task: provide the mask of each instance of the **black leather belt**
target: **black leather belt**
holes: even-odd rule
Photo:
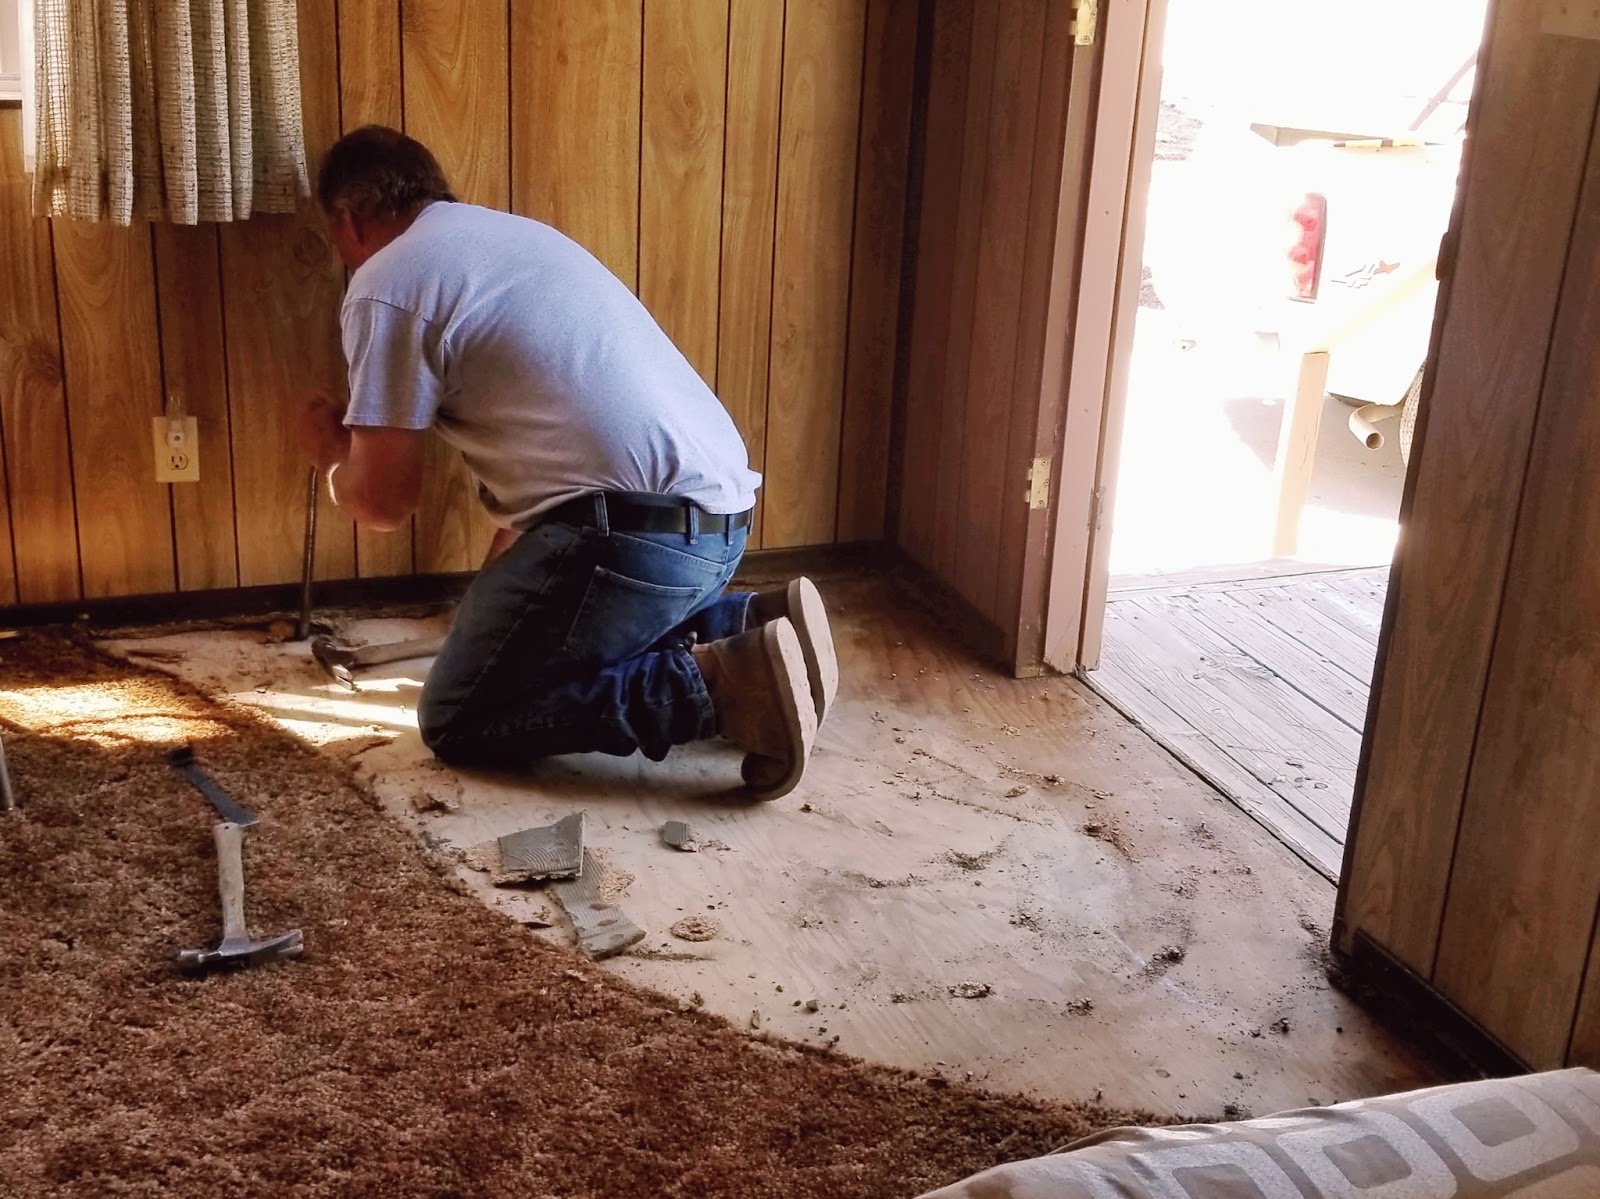
[[[606,528],[620,532],[675,533],[690,537],[700,534],[731,534],[749,527],[753,510],[729,515],[713,514],[688,501],[669,496],[611,492],[586,495],[567,501],[544,514],[543,519],[581,526]]]

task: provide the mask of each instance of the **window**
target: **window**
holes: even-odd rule
[[[22,97],[22,79],[23,41],[20,21],[21,15],[21,0],[0,0],[0,101],[19,101]]]

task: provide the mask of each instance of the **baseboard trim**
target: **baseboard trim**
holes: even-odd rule
[[[301,587],[296,582],[248,587],[151,594],[56,603],[15,605],[0,608],[0,625],[16,628],[71,624],[97,629],[164,624],[188,624],[260,619],[298,613]],[[475,571],[316,582],[312,600],[317,611],[370,607],[429,606],[455,602],[464,593]],[[880,543],[749,551],[734,582],[750,587],[805,574],[823,578],[878,568],[892,551]]]
[[[1456,1076],[1508,1077],[1528,1073],[1532,1068],[1481,1026],[1361,930],[1354,934],[1349,955],[1334,951],[1328,974],[1330,981],[1400,1037],[1429,1053],[1441,1068]]]
[[[1005,639],[998,628],[953,589],[893,545],[877,542],[748,552],[735,579],[735,586],[756,588],[804,574],[823,579],[872,574],[887,576],[901,595],[974,652],[1005,669]],[[200,625],[261,620],[297,614],[300,600],[299,584],[284,583],[250,587],[116,597],[65,603],[17,605],[0,608],[0,626],[12,628],[73,625],[95,632],[163,625]],[[474,576],[471,572],[320,581],[314,587],[314,610],[319,613],[354,609],[439,606],[459,600]]]
[[[976,654],[1007,673],[1011,673],[1007,660],[1007,639],[996,624],[980,612],[953,587],[935,575],[896,546],[881,549],[880,570],[886,562],[890,576],[900,596],[920,609],[942,628]]]

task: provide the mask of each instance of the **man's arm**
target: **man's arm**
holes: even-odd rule
[[[402,526],[419,507],[427,431],[380,427],[351,428],[349,454],[329,474],[330,489],[336,504],[348,512],[358,524],[380,531],[392,531]]]
[[[324,400],[308,406],[302,425],[302,436],[313,462],[327,474],[335,503],[361,525],[383,532],[400,528],[419,506],[427,431],[385,427],[344,427],[340,409]]]

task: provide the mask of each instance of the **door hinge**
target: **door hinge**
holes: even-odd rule
[[[1029,487],[1027,495],[1028,505],[1031,510],[1042,510],[1048,506],[1050,490],[1051,458],[1047,457],[1035,457],[1027,473]]]
[[[1093,45],[1096,38],[1098,19],[1098,0],[1076,0],[1074,17],[1070,26],[1076,45],[1083,46]]]
[[[1092,532],[1097,533],[1101,531],[1103,517],[1105,489],[1097,486],[1092,493],[1090,503],[1089,526]]]

